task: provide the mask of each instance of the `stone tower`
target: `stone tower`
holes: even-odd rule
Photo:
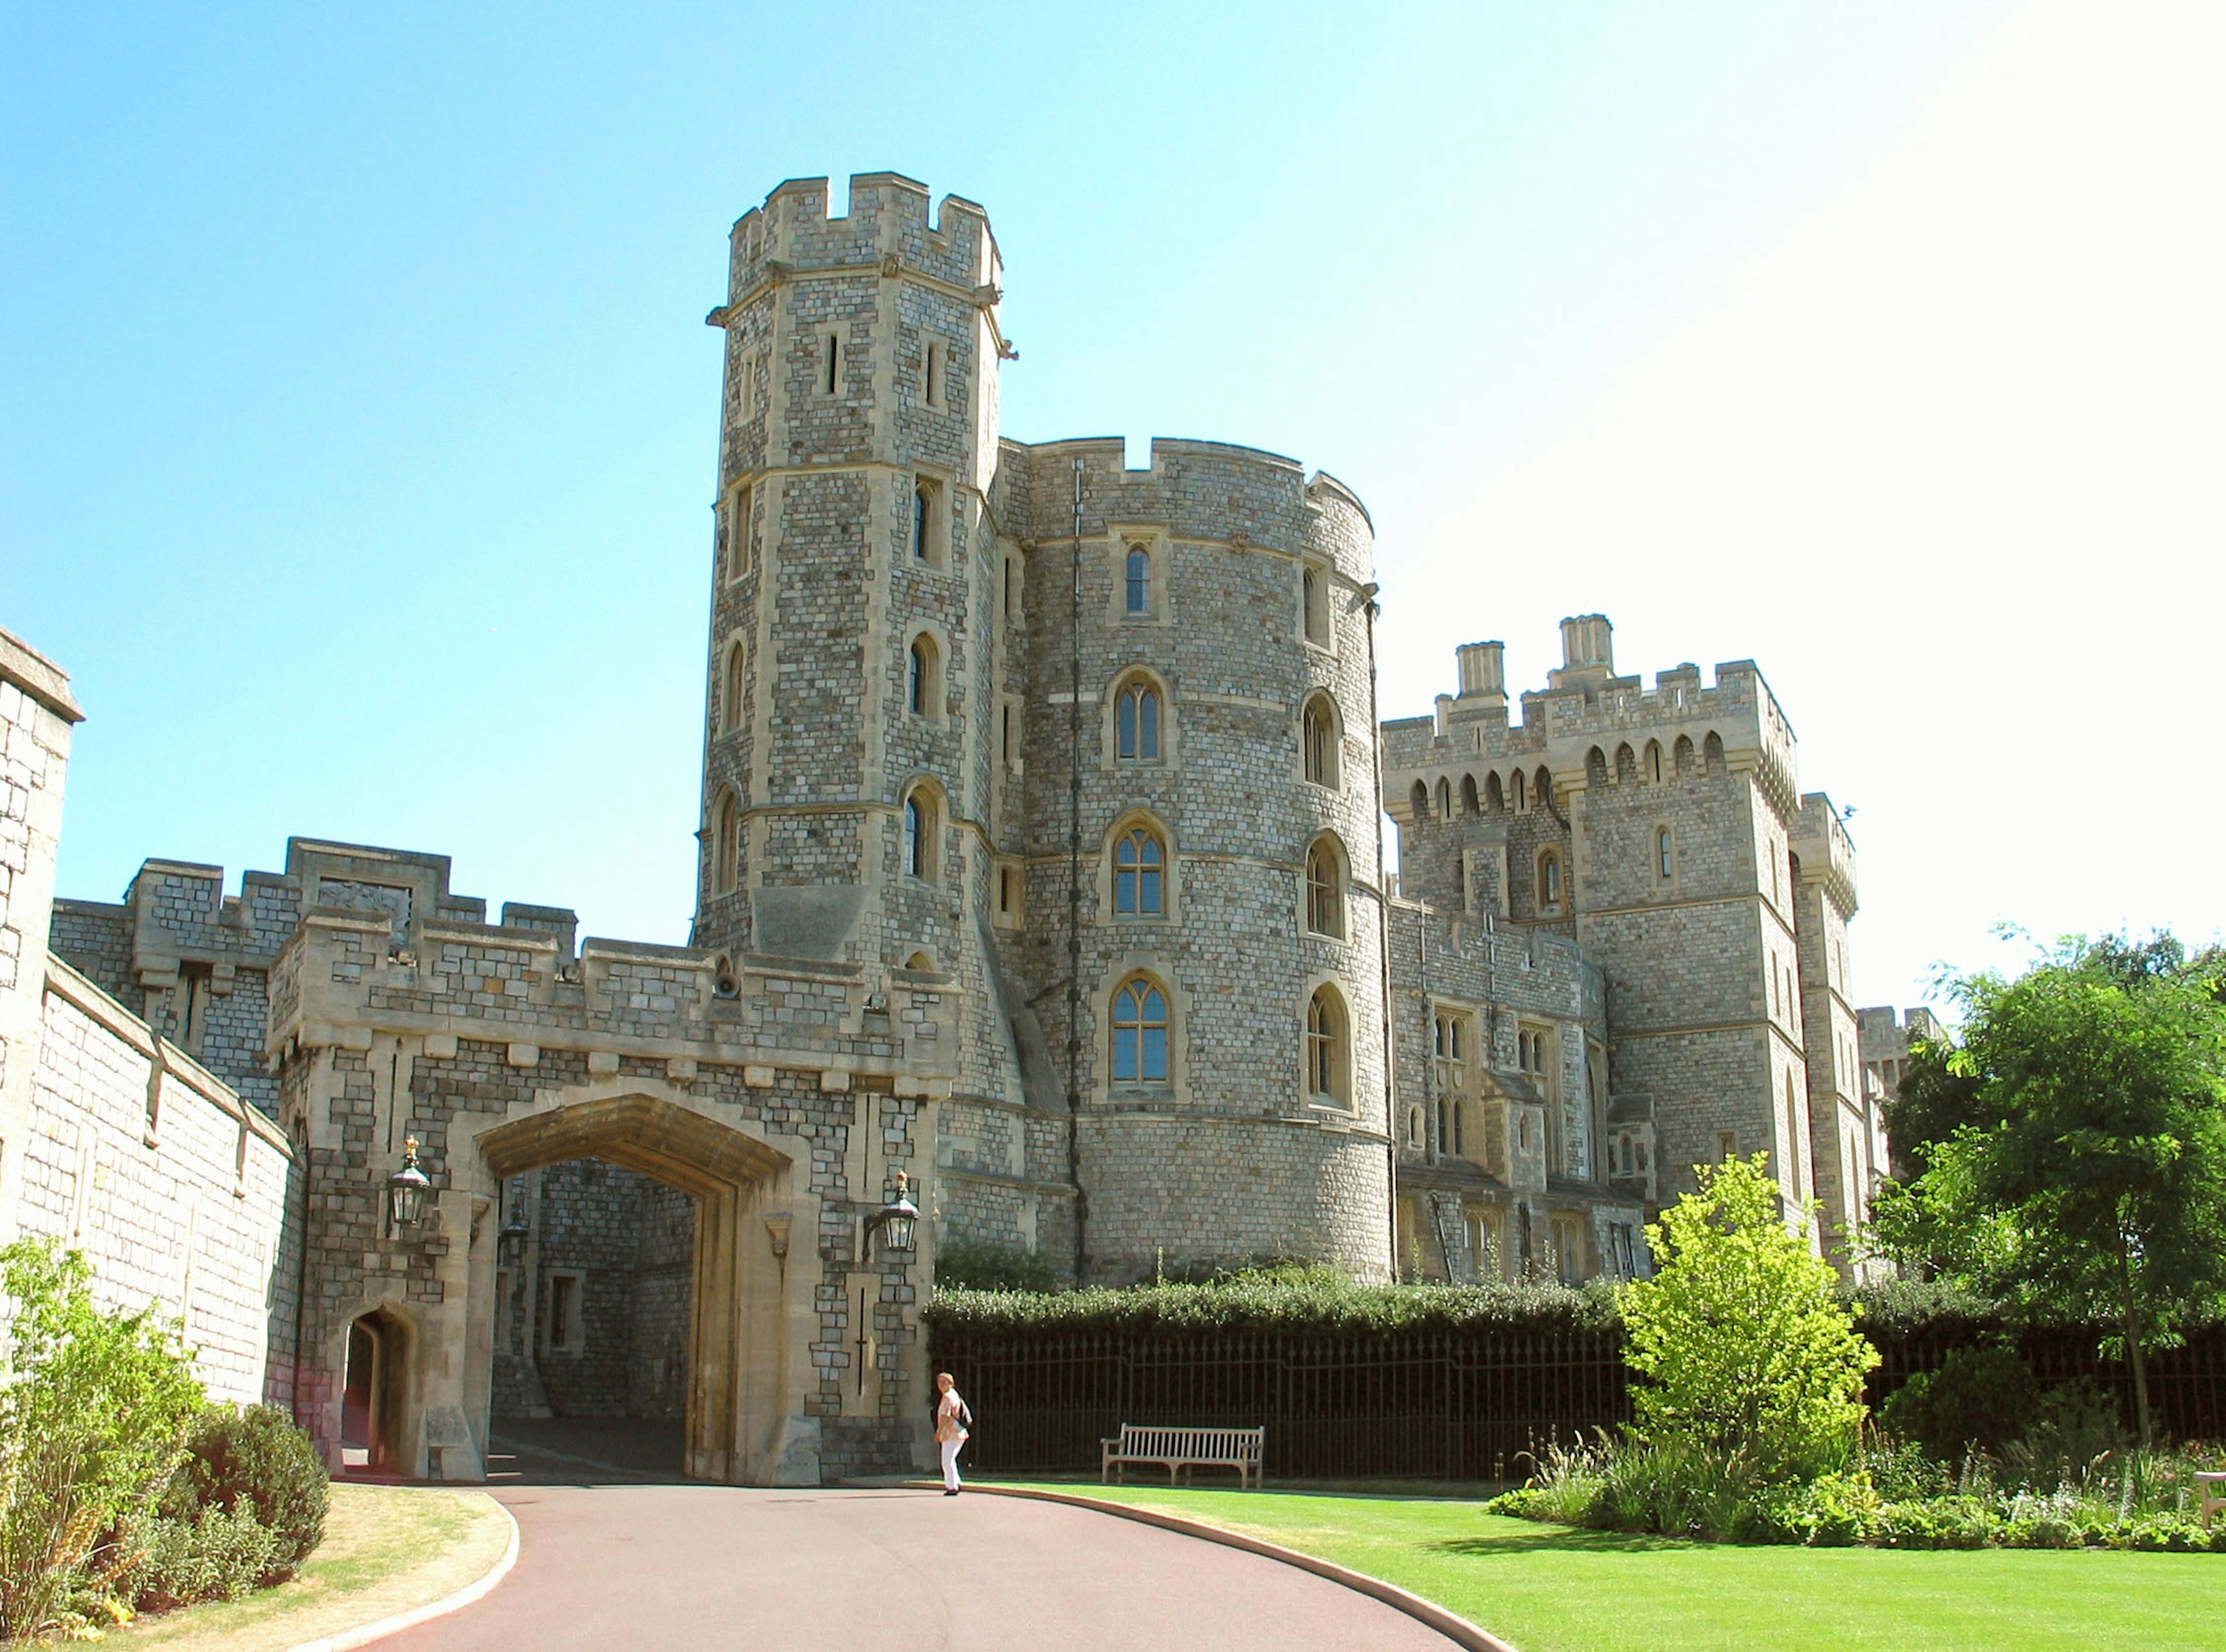
[[[1155,440],[1148,469],[1127,470],[1119,440],[1008,446],[1006,516],[1026,535],[1027,721],[1005,753],[1014,806],[1000,816],[1000,845],[1027,871],[1025,909],[1001,912],[1003,952],[1042,1032],[1043,1105],[1065,1108],[1069,1028],[1075,1038],[1074,1176],[1087,1201],[1084,1253],[1091,1279],[1130,1280],[1167,1265],[1224,1264],[1269,1256],[1328,1257],[1375,1276],[1390,1267],[1388,1073],[1384,1053],[1383,924],[1372,725],[1372,530],[1363,505],[1340,482],[1276,455],[1219,443]],[[1069,908],[1071,808],[1079,814],[1079,899]]]
[[[991,590],[983,495],[995,466],[997,250],[981,208],[950,197],[932,221],[925,187],[892,174],[854,178],[847,216],[834,217],[825,180],[785,182],[733,228],[728,302],[709,318],[727,337],[709,658],[696,945],[882,968],[954,965],[980,897],[978,766],[988,708],[977,681]],[[906,881],[906,857],[931,875]]]
[[[1543,690],[1521,695],[1521,721],[1511,724],[1498,642],[1460,650],[1460,694],[1441,697],[1434,718],[1386,724],[1387,803],[1401,823],[1406,893],[1572,937],[1606,979],[1611,1106],[1591,1172],[1606,1179],[1633,1176],[1643,1161],[1647,1199],[1663,1203],[1692,1185],[1691,1166],[1765,1149],[1790,1200],[1819,1197],[1832,1229],[1842,1223],[1870,1169],[1847,982],[1847,924],[1856,906],[1852,848],[1827,797],[1799,792],[1792,729],[1752,660],[1720,664],[1712,687],[1689,663],[1657,674],[1652,691],[1614,670],[1609,620],[1594,613],[1562,621],[1563,662]]]

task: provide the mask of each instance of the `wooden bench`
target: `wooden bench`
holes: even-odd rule
[[[1125,1467],[1132,1463],[1166,1466],[1173,1486],[1179,1472],[1198,1466],[1231,1467],[1238,1471],[1241,1488],[1259,1489],[1265,1427],[1229,1428],[1143,1426],[1123,1423],[1118,1439],[1102,1439],[1101,1484],[1119,1471],[1121,1482],[1125,1483]]]
[[[2226,1471],[2198,1471],[2194,1477],[2197,1483],[2199,1500],[2199,1515],[2202,1525],[2207,1529],[2211,1526],[2213,1512],[2226,1508],[2226,1495],[2221,1495],[2221,1488],[2226,1488]]]

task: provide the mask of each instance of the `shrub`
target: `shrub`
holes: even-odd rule
[[[2085,1484],[2108,1458],[2126,1454],[2127,1439],[2115,1397],[2083,1381],[2051,1388],[2036,1399],[2021,1432],[2004,1448],[2003,1461],[2005,1474],[2015,1483],[2036,1489],[2051,1489],[2061,1484]]]
[[[1579,1526],[1603,1523],[1598,1515],[1617,1448],[1605,1434],[1590,1446],[1580,1441],[1569,1448],[1552,1444],[1533,1459],[1537,1471],[1529,1487],[1524,1488],[1520,1512],[1525,1517]],[[1504,1512],[1519,1512],[1512,1507]]]
[[[1935,1456],[1951,1462],[1973,1448],[1995,1454],[2032,1421],[2042,1390],[2024,1360],[2008,1347],[1992,1346],[1955,1348],[1937,1371],[1914,1375],[1880,1407],[1880,1421],[1918,1442]]]
[[[1845,1473],[1826,1473],[1808,1483],[1774,1490],[1757,1501],[1744,1535],[1751,1541],[1791,1542],[1817,1547],[1845,1547],[1868,1541],[1876,1528],[1884,1502],[1864,1471]]]
[[[75,1627],[67,1608],[73,1594],[99,1582],[117,1555],[95,1549],[102,1537],[145,1511],[176,1464],[189,1423],[206,1402],[174,1326],[147,1312],[105,1314],[92,1302],[91,1268],[82,1255],[45,1240],[19,1240],[0,1251],[0,1288],[13,1303],[7,1384],[0,1395],[0,1636],[17,1640]]]
[[[1989,1499],[1967,1495],[1955,1495],[1922,1502],[1886,1503],[1878,1512],[1875,1528],[1876,1541],[1885,1547],[1914,1549],[1968,1549],[1984,1547],[1995,1537],[2000,1524]]]
[[[953,1238],[938,1247],[933,1272],[938,1291],[954,1289],[1049,1293],[1059,1290],[1063,1281],[1059,1268],[1038,1251],[1018,1245],[990,1241]]]
[[[1837,1297],[1835,1272],[1783,1218],[1779,1188],[1759,1155],[1699,1169],[1700,1190],[1682,1198],[1648,1229],[1658,1262],[1655,1277],[1621,1287],[1630,1365],[1650,1381],[1634,1389],[1635,1434],[1662,1446],[1678,1446],[1681,1461],[1722,1466],[1747,1464],[1759,1484],[1798,1480],[1842,1465],[1857,1440],[1865,1375],[1879,1362],[1878,1353],[1854,1329],[1852,1312]]]
[[[115,1579],[116,1592],[144,1611],[162,1610],[207,1599],[237,1600],[264,1583],[283,1566],[289,1540],[258,1522],[251,1504],[244,1500],[228,1509],[210,1503],[188,1519],[157,1514],[137,1522],[121,1541],[127,1557]]]
[[[1944,1495],[1951,1489],[1952,1471],[1915,1443],[1882,1427],[1870,1434],[1864,1451],[1865,1465],[1872,1483],[1882,1498],[1888,1502],[1918,1501]]]
[[[161,1502],[161,1514],[175,1521],[194,1523],[207,1508],[236,1514],[244,1506],[275,1541],[272,1566],[262,1581],[276,1582],[292,1573],[321,1541],[329,1500],[328,1472],[310,1436],[282,1411],[260,1404],[244,1408],[210,1407],[189,1439],[188,1457],[175,1472]]]

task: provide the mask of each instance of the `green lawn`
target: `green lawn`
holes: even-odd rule
[[[1394,1583],[1453,1609],[1528,1652],[1837,1652],[1838,1648],[1924,1652],[1953,1648],[2001,1652],[2226,1648],[2226,1555],[2071,1551],[1917,1552],[1712,1545],[1581,1531],[1481,1514],[1476,1502],[1386,1496],[1041,1484],[1047,1489],[1099,1496],[1208,1522],[1320,1556]]]

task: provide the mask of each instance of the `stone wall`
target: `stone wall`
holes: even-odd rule
[[[186,1343],[196,1350],[198,1374],[213,1398],[245,1403],[290,1401],[299,1255],[287,1219],[295,1197],[295,1157],[277,1128],[188,1057],[154,1040],[144,1024],[66,963],[53,958],[48,965],[35,1109],[17,1219],[21,1231],[54,1236],[86,1252],[96,1268],[98,1298],[111,1309],[158,1308],[184,1319]]]

